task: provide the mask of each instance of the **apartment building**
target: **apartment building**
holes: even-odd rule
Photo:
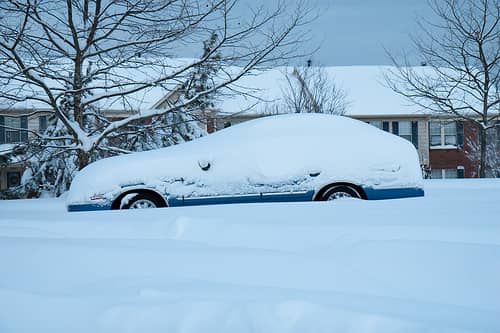
[[[342,67],[326,67],[325,71],[335,84],[346,92],[347,107],[345,115],[366,122],[383,130],[404,138],[413,143],[417,149],[424,174],[427,178],[465,178],[478,177],[478,163],[471,160],[470,153],[473,149],[470,144],[478,141],[478,136],[474,123],[459,121],[445,115],[436,115],[427,110],[411,104],[408,100],[392,91],[384,82],[384,75],[390,67],[378,66],[344,66]],[[272,106],[283,102],[283,91],[286,87],[285,75],[287,68],[278,68],[245,78],[240,82],[241,86],[251,87],[254,99],[244,95],[225,101],[221,104],[216,122],[216,128],[219,129],[258,117],[269,115],[268,110],[277,109]]]
[[[0,190],[20,185],[22,175],[24,168],[24,162],[22,157],[18,157],[8,158],[15,155],[15,150],[16,145],[29,142],[34,136],[34,133],[42,133],[47,128],[49,120],[50,113],[43,110],[21,109],[10,109],[0,110]]]
[[[333,81],[346,92],[348,105],[346,115],[368,123],[383,130],[404,138],[413,143],[417,149],[424,174],[430,178],[463,178],[476,177],[478,173],[478,164],[469,158],[468,153],[471,149],[470,143],[478,140],[474,124],[432,114],[427,110],[416,107],[384,85],[383,74],[387,67],[371,66],[326,67],[325,69]],[[238,85],[250,89],[253,94],[243,94],[225,98],[213,109],[200,111],[200,116],[204,119],[203,125],[209,133],[247,120],[269,115],[270,106],[280,103],[286,81],[284,77],[285,68],[276,68],[243,78]],[[20,158],[6,164],[6,155],[11,154],[15,144],[28,142],[33,135],[44,131],[50,121],[49,114],[43,110],[23,109],[3,109],[0,104],[0,190],[19,185],[23,170],[23,162]],[[150,108],[161,108],[170,103],[175,103],[179,96],[179,91],[172,91],[160,97],[156,93],[148,102]],[[113,109],[107,112],[109,118],[118,118],[126,116],[130,110]]]

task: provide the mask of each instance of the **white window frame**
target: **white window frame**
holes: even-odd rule
[[[21,117],[4,116],[5,143],[11,144],[16,143],[18,143],[22,142],[21,129],[22,131],[21,122]]]
[[[449,147],[458,147],[457,125],[455,121],[430,121],[429,128],[429,144],[430,148]],[[432,130],[433,124],[437,124],[439,127],[440,135],[439,133],[440,139],[440,144],[433,144],[433,137],[437,136],[437,134],[433,134]],[[450,125],[453,125],[454,129],[453,134],[449,134],[446,130],[450,128]],[[454,137],[454,143],[447,144],[447,141],[449,141],[449,137]]]
[[[462,166],[458,166],[455,168],[450,168],[436,169],[432,169],[431,171],[431,175],[432,179],[461,179],[458,177],[459,171],[460,170],[464,171],[464,167]],[[447,177],[447,173],[451,173],[449,172],[454,172],[454,176],[450,177]],[[436,178],[434,174],[437,172],[438,170],[440,174],[440,176]]]
[[[382,130],[382,121],[376,120],[368,122],[373,126],[381,130]]]
[[[413,121],[405,120],[400,120],[402,121],[398,121],[398,136],[399,136],[409,141],[409,142],[413,142],[412,122]],[[408,128],[409,132],[407,133],[403,133],[402,128],[405,127],[401,125],[403,124],[408,125]]]

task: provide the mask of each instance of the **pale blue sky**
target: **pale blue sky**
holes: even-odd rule
[[[316,64],[327,65],[381,65],[391,63],[385,52],[384,47],[397,54],[403,50],[411,51],[412,45],[409,34],[418,34],[417,17],[429,17],[431,12],[426,0],[302,0],[307,2],[315,12],[320,13],[320,17],[311,24],[310,28],[313,39],[310,46],[303,46],[307,49],[319,45],[320,49],[312,58]],[[244,0],[239,4],[254,6],[262,4],[271,8],[276,5],[278,0]],[[286,5],[292,5],[296,0],[286,0]]]
[[[319,17],[308,26],[312,39],[308,44],[302,45],[304,53],[319,47],[318,51],[312,56],[313,63],[319,65],[332,65],[336,66],[351,65],[385,65],[391,63],[384,48],[399,56],[405,51],[412,57],[412,43],[409,35],[419,35],[419,30],[416,19],[424,17],[432,21],[432,13],[426,0],[281,0],[288,6],[293,6],[298,1],[305,1],[314,13],[319,13]],[[261,5],[271,10],[275,8],[279,0],[240,0],[232,15],[234,19],[240,16],[245,17],[249,12],[249,7],[257,7]],[[178,55],[188,57],[193,56],[193,45],[185,46]],[[194,56],[198,55],[200,48],[196,48]],[[418,62],[418,58],[414,60]]]
[[[406,50],[411,51],[412,44],[408,35],[413,34],[418,34],[418,27],[415,21],[417,17],[429,17],[431,13],[426,0],[306,0],[322,14],[310,27],[313,37],[313,45],[318,45],[322,47],[313,58],[314,62],[326,65],[338,65],[389,64],[390,62],[385,52],[384,47],[396,53]],[[270,0],[263,2],[271,4],[275,2]]]

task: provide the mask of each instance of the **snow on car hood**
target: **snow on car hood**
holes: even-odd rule
[[[406,140],[378,129],[368,124],[347,117],[318,114],[296,114],[265,117],[233,126],[193,141],[166,148],[103,159],[87,166],[78,173],[71,186],[67,203],[86,202],[92,195],[103,194],[111,198],[127,187],[137,185],[146,186],[171,195],[213,195],[252,192],[280,191],[299,188],[316,189],[333,181],[343,181],[371,187],[422,187],[422,181],[417,152],[412,144]],[[205,172],[201,167],[209,164],[210,168]],[[317,177],[309,176],[320,173]]]

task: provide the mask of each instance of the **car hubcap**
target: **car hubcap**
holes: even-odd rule
[[[145,199],[141,199],[136,201],[130,206],[130,209],[142,209],[151,208],[155,208],[157,207],[155,203],[149,200]]]
[[[346,192],[334,192],[336,193],[332,193],[327,199],[327,201],[329,201],[344,198],[350,198],[354,197],[350,194]]]

